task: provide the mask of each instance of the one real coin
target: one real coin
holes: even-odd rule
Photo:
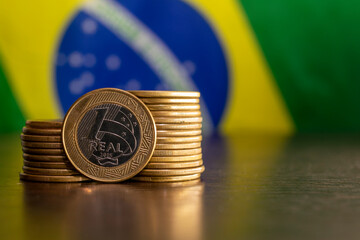
[[[22,141],[22,145],[23,147],[32,148],[37,148],[54,149],[62,149],[63,147],[62,143],[46,142],[36,142],[26,141]]]
[[[143,169],[139,174],[139,176],[172,176],[189,175],[198,173],[202,173],[205,169],[205,168],[202,164],[202,166],[190,168],[176,169]]]
[[[75,176],[53,176],[37,175],[24,173],[20,173],[20,179],[24,181],[28,181],[45,182],[55,182],[62,183],[77,182],[81,182],[90,181],[92,180],[84,176],[79,175]]]
[[[158,91],[140,90],[130,90],[132,91],[128,91],[138,97],[159,98],[199,98],[200,96],[200,92],[194,91]]]
[[[75,169],[69,161],[67,162],[40,162],[24,160],[23,162],[25,166],[33,168],[43,168],[48,169],[46,168],[53,169],[69,169],[73,170]]]
[[[70,108],[65,117],[62,132],[62,139],[64,148],[67,156],[77,170],[86,176],[92,179],[105,182],[117,182],[126,180],[136,175],[146,166],[152,155],[156,144],[156,130],[155,123],[150,111],[143,102],[131,93],[119,89],[107,88],[94,90],[88,93],[79,98]]]
[[[37,135],[33,135],[21,134],[21,140],[25,141],[42,142],[56,142],[60,143],[61,141],[61,136],[49,136]]]
[[[163,177],[149,176],[135,176],[135,177],[131,179],[135,181],[152,182],[178,182],[194,180],[199,179],[201,176],[200,172],[195,174],[186,175],[180,176],[167,176]]]
[[[23,168],[23,172],[29,174],[37,175],[54,176],[68,176],[79,175],[79,172],[75,170],[69,169],[58,169],[44,168],[40,168],[24,166]]]
[[[65,155],[41,155],[31,154],[23,153],[23,159],[30,161],[43,162],[66,162],[70,163],[68,159]]]
[[[63,122],[60,120],[27,120],[26,122],[26,126],[30,128],[47,129],[61,129],[62,125]]]
[[[22,133],[23,132],[24,134],[33,135],[37,135],[54,136],[60,136],[61,134],[61,129],[43,129],[37,128],[23,127]]]
[[[187,168],[198,167],[202,165],[203,165],[203,160],[194,160],[196,161],[180,162],[175,162],[171,163],[165,162],[164,163],[158,162],[149,162],[147,166],[145,167],[148,169],[168,169]]]

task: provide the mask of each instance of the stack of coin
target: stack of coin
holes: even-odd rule
[[[23,155],[23,173],[20,173],[20,179],[32,181],[51,182],[75,182],[88,181],[89,178],[82,176],[72,165],[65,154],[61,140],[61,135],[62,121],[34,121],[28,120],[21,135]]]
[[[132,180],[152,182],[175,182],[199,179],[204,170],[201,145],[202,137],[202,120],[199,101],[200,96],[200,92],[160,91],[129,91],[142,100],[151,112],[156,124],[157,134],[157,143],[153,155],[148,164],[140,173],[133,178]]]

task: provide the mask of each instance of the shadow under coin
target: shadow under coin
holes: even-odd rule
[[[60,184],[23,182],[24,190],[24,208],[25,230],[24,234],[29,239],[115,239],[201,239],[203,235],[203,201],[204,183],[197,180],[179,183],[150,183],[130,182],[119,184],[82,183]]]

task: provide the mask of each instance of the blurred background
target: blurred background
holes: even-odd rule
[[[0,1],[0,133],[19,131],[27,119],[46,119],[61,118],[74,101],[86,92],[103,87],[113,87],[129,90],[199,90],[202,95],[202,111],[209,131],[219,131],[223,133],[250,132],[264,132],[288,134],[296,132],[360,132],[360,28],[359,1],[321,0],[266,1],[262,0],[184,0],[134,0],[130,1],[116,0],[91,1],[73,0],[49,1],[42,0],[24,1]]]

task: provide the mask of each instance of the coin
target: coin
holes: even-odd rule
[[[192,117],[174,118],[158,117],[154,117],[155,122],[156,124],[163,123],[183,124],[194,123],[201,123],[203,119],[201,118],[203,117]]]
[[[139,176],[153,176],[151,177],[160,176],[173,176],[188,175],[192,174],[201,173],[205,170],[205,167],[203,165],[199,167],[188,168],[178,169],[143,169],[139,174]]]
[[[162,177],[144,176],[137,176],[132,178],[132,180],[136,181],[153,182],[176,182],[193,180],[198,179],[202,176],[201,175],[200,173],[196,173],[198,174],[194,174],[179,176],[170,176]]]
[[[151,111],[193,111],[201,109],[199,104],[147,104],[147,106],[150,110]]]
[[[158,137],[157,139],[157,143],[187,143],[198,142],[202,141],[202,136],[200,135],[196,136],[186,137]]]
[[[145,104],[133,95],[125,91],[118,89],[105,88],[92,91],[84,95],[73,104],[65,116],[62,133],[62,138],[63,144],[66,154],[77,170],[86,176],[99,181],[108,182],[114,182],[126,180],[134,176],[138,173],[146,166],[152,155],[156,144],[156,129],[154,119]]]
[[[22,148],[24,153],[39,155],[64,155],[65,153],[63,149],[53,149],[47,148],[49,149],[43,148],[30,148],[24,147]]]
[[[79,182],[90,181],[92,180],[84,176],[79,175],[69,176],[54,176],[36,175],[24,173],[20,173],[20,179],[25,181],[29,181],[48,182]]]
[[[22,145],[23,147],[34,148],[41,148],[58,149],[62,149],[63,147],[62,143],[44,142],[38,142],[22,141]]]
[[[27,120],[26,122],[26,126],[32,128],[38,128],[42,129],[43,128],[48,129],[61,128],[63,122],[60,120]]]
[[[24,134],[35,135],[55,136],[60,136],[61,134],[61,129],[42,129],[26,127],[23,127],[23,132]]]
[[[202,131],[200,130],[157,130],[157,136],[160,137],[167,137],[190,136],[194,136],[201,135]]]
[[[23,156],[24,159],[27,160],[31,161],[48,162],[66,162],[70,163],[68,159],[65,155],[57,155],[59,156],[53,155],[36,155],[24,153]]]
[[[166,176],[175,176],[188,175],[198,173],[202,173],[205,169],[205,167],[203,165],[199,167],[188,168],[168,169],[143,169],[139,174],[139,176],[151,176],[155,177]]]
[[[61,136],[49,136],[33,135],[29,135],[21,134],[21,139],[25,141],[42,142],[61,142]]]
[[[77,170],[65,169],[53,169],[47,168],[49,169],[43,168],[36,168],[24,166],[23,169],[22,167],[24,173],[36,175],[55,176],[66,176],[79,175],[79,172],[75,171]]]
[[[157,91],[139,90],[130,90],[132,91],[128,91],[138,97],[149,97],[154,98],[152,97],[161,98],[199,98],[200,96],[200,92],[194,91]]]
[[[199,111],[151,111],[153,117],[196,117],[201,116],[201,112]]]
[[[195,154],[197,155],[182,156],[178,156],[160,157],[152,157],[150,161],[151,162],[184,162],[189,161],[198,160],[202,159],[202,154]]]
[[[202,152],[202,148],[200,147],[201,148],[190,149],[172,150],[156,150],[156,148],[153,154],[153,157],[172,156],[185,156],[190,155],[199,154]]]
[[[197,123],[181,124],[165,124],[157,123],[156,126],[157,130],[188,130],[192,129],[197,130],[202,128],[202,124],[201,123]]]
[[[164,144],[156,144],[155,150],[160,149],[186,149],[197,148],[201,147],[201,142],[196,142],[192,143],[180,143],[170,144],[172,143]]]
[[[162,163],[153,162],[149,162],[147,166],[146,165],[146,169],[170,169],[175,168],[173,169],[180,168],[185,168],[198,167],[202,165],[203,164],[203,160],[196,160],[194,161],[182,162],[170,163],[166,162]]]
[[[143,186],[147,188],[150,187],[150,188],[157,187],[155,188],[168,187],[172,187],[170,188],[179,187],[197,187],[197,186],[201,187],[202,184],[201,181],[200,177],[197,178],[193,180],[188,180],[173,182],[158,182],[138,181],[135,180],[134,183],[136,182],[136,186]]]
[[[24,166],[35,168],[42,168],[59,169],[70,169],[75,170],[73,166],[72,166],[70,162],[39,162],[31,161],[23,160]]]
[[[199,103],[199,99],[197,98],[140,98],[140,100],[146,104],[197,104]]]

